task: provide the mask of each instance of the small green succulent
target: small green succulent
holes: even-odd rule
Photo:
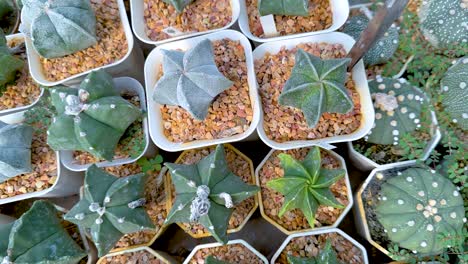
[[[0,28],[0,65],[3,65],[0,69],[0,95],[3,90],[5,90],[7,84],[13,83],[17,78],[18,72],[23,68],[24,64],[23,60],[14,56],[8,46],[6,38],[2,30]]]
[[[205,260],[205,264],[231,264],[228,262],[216,259],[213,255],[208,256]]]
[[[338,261],[336,252],[333,250],[330,239],[327,239],[325,245],[316,257],[308,258],[300,257],[296,257],[292,255],[287,256],[289,264],[342,264],[340,263],[342,262]]]
[[[183,12],[184,8],[196,0],[164,0],[162,1],[173,6],[176,10],[179,13]]]
[[[259,0],[258,7],[259,12],[261,16],[269,15],[272,14],[276,15],[297,16],[309,16],[309,0]]]

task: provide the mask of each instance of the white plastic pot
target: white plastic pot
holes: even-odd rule
[[[143,112],[146,112],[146,100],[143,87],[138,81],[132,78],[128,77],[121,77],[117,78],[114,78],[114,82],[116,89],[122,93],[133,95],[138,95],[140,102],[140,107]],[[150,143],[148,128],[148,122],[147,117],[143,117],[143,122],[142,120],[143,128],[144,138],[146,142],[145,147],[138,157],[134,158],[126,158],[118,159],[110,161],[104,161],[95,163],[96,166],[101,167],[108,167],[121,165],[135,162],[144,155],[147,151],[149,147]],[[81,165],[76,163],[73,157],[73,151],[67,151],[63,150],[59,152],[61,157],[61,161],[66,168],[72,171],[84,171],[93,164],[89,164]]]
[[[373,125],[375,112],[369,90],[364,65],[361,59],[355,66],[352,71],[352,77],[356,85],[356,89],[360,96],[361,110],[362,115],[361,124],[359,128],[350,134],[311,140],[297,140],[284,142],[280,143],[270,139],[266,134],[263,124],[263,110],[260,118],[260,123],[257,128],[258,134],[263,142],[274,149],[285,150],[294,148],[307,147],[315,145],[324,146],[333,143],[353,141],[363,137],[369,132]],[[257,47],[253,53],[254,60],[262,59],[266,53],[277,54],[283,46],[291,50],[301,43],[319,43],[323,42],[333,44],[342,44],[348,53],[356,41],[347,34],[336,32],[330,33],[273,42],[265,43]]]
[[[322,30],[317,31],[300,33],[282,36],[273,37],[265,38],[261,38],[253,35],[250,29],[248,15],[247,11],[246,0],[240,0],[240,12],[238,24],[243,34],[256,43],[254,44],[259,44],[267,42],[277,41],[281,41],[293,38],[304,37],[331,32],[337,31],[345,23],[348,18],[350,10],[348,0],[330,0],[330,3],[333,16],[332,17],[332,24],[329,28]]]
[[[113,63],[92,69],[69,77],[58,81],[49,81],[45,76],[40,62],[41,58],[33,46],[30,38],[26,37],[26,45],[29,65],[30,73],[33,79],[38,83],[45,86],[53,86],[61,84],[72,85],[78,83],[86,77],[92,70],[105,69],[110,74],[114,76],[132,76],[136,77],[140,74],[137,65],[141,65],[144,59],[141,51],[138,45],[134,45],[134,40],[126,12],[124,2],[123,0],[117,0],[119,7],[119,12],[121,21],[126,37],[128,48],[127,54],[122,58]]]
[[[112,253],[110,253],[100,258],[97,262],[97,264],[101,264],[104,260],[106,258],[114,256],[122,255],[127,253],[131,253],[141,251],[146,251],[152,255],[158,258],[162,263],[167,264],[173,264],[177,263],[171,256],[164,252],[158,251],[156,251],[148,247],[144,246],[142,247],[136,247]]]
[[[166,44],[156,47],[149,55],[145,64],[145,71],[146,93],[148,100],[148,105],[149,127],[151,137],[153,141],[159,148],[173,152],[232,142],[241,141],[247,138],[254,133],[259,122],[261,114],[260,101],[257,90],[257,84],[253,64],[251,46],[247,38],[239,32],[231,30],[225,30],[209,34]],[[160,105],[153,100],[154,88],[158,80],[159,73],[163,59],[163,55],[161,50],[177,50],[175,49],[187,50],[203,40],[208,39],[212,41],[224,39],[226,38],[233,40],[239,41],[244,48],[245,53],[248,77],[249,93],[252,104],[253,112],[253,118],[249,128],[244,133],[225,138],[209,140],[199,140],[183,143],[177,143],[169,141],[164,134],[164,130],[160,108]]]
[[[239,17],[240,11],[240,7],[239,0],[232,0],[230,1],[232,12],[232,19],[230,23],[224,27],[216,29],[200,32],[189,33],[175,37],[163,40],[156,41],[151,39],[147,36],[146,29],[147,28],[146,23],[144,16],[144,10],[145,12],[144,4],[144,0],[130,0],[131,13],[132,27],[136,37],[147,44],[158,45],[183,39],[190,38],[230,28],[236,22]]]
[[[247,248],[258,257],[266,264],[268,264],[268,262],[267,258],[245,241],[240,239],[235,239],[237,240],[231,240],[225,245],[241,244]],[[182,264],[189,264],[190,260],[194,257],[197,252],[198,251],[202,249],[220,247],[224,245],[220,243],[210,243],[208,244],[204,244],[196,246]]]
[[[364,264],[369,264],[368,259],[367,252],[364,246],[363,246],[351,237],[341,230],[337,228],[329,228],[331,229],[321,230],[317,230],[313,231],[294,234],[288,236],[280,247],[276,252],[272,258],[270,263],[275,264],[277,259],[279,258],[282,252],[290,242],[293,238],[309,236],[315,236],[323,234],[332,233],[337,233],[353,244],[356,247],[361,250],[363,258]]]

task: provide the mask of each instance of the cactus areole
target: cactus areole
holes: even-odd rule
[[[309,0],[259,0],[258,7],[259,12],[261,16],[269,15],[271,14],[275,15],[298,16],[309,16]]]
[[[18,74],[24,66],[24,61],[19,58],[15,57],[10,51],[9,47],[8,47],[6,38],[2,30],[0,28],[0,65],[3,65],[0,69],[0,97],[3,90],[5,90],[7,84],[13,83],[17,78]]]
[[[205,227],[215,238],[219,242],[224,244],[228,241],[226,232],[229,220],[235,205],[252,196],[259,191],[259,187],[247,184],[239,177],[229,170],[224,151],[223,145],[218,145],[212,153],[195,164],[189,165],[170,163],[164,163],[168,169],[176,191],[176,199],[165,223],[199,223]]]
[[[326,239],[326,243],[322,249],[321,249],[316,257],[309,258],[301,257],[297,257],[292,255],[288,255],[287,257],[289,264],[341,264],[341,263],[337,258],[337,254],[332,247],[330,239]]]

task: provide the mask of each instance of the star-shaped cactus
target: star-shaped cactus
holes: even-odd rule
[[[148,229],[154,229],[154,225],[143,206],[145,202],[145,185],[147,177],[144,173],[140,174],[119,178],[107,173],[96,166],[92,164],[86,172],[84,188],[84,195],[81,199],[64,217],[65,220],[72,222],[90,231],[91,237],[98,250],[99,257],[105,255],[112,249],[123,235]]]
[[[295,16],[309,16],[309,0],[259,0],[258,7],[259,12],[261,16],[264,16],[272,14],[276,15]]]
[[[345,176],[346,172],[344,169],[326,169],[321,167],[321,156],[319,147],[313,147],[302,162],[294,159],[292,156],[282,153],[278,155],[284,172],[284,177],[272,180],[267,183],[268,187],[284,195],[285,197],[283,205],[279,212],[278,216],[282,217],[286,212],[297,208],[302,211],[310,226],[314,228],[316,211],[320,205],[331,206],[335,208],[344,208],[344,206],[338,202],[333,194],[330,190],[330,186]]]
[[[185,109],[195,118],[199,120],[204,120],[208,113],[208,110],[215,97],[227,89],[231,87],[233,83],[220,73],[216,65],[214,58],[213,48],[210,40],[205,39],[186,52],[171,50],[162,50],[164,55],[163,62],[163,68],[164,74],[156,84],[153,96],[153,100],[160,104],[179,106]]]
[[[299,48],[295,56],[295,64],[292,70],[291,76],[285,84],[279,99],[281,105],[289,106],[301,109],[305,117],[309,127],[315,127],[318,123],[322,113],[328,112],[333,113],[347,113],[353,109],[354,104],[344,85],[346,78],[347,65],[351,59],[337,59],[323,60],[306,52]]]
[[[169,170],[171,178],[176,190],[176,198],[172,208],[166,220],[166,223],[200,223],[214,236],[216,240],[222,243],[227,243],[227,229],[228,223],[235,205],[252,196],[259,191],[259,187],[254,185],[249,185],[229,170],[226,159],[223,145],[218,145],[214,152],[201,160],[197,163],[189,165],[170,163],[164,163]]]
[[[327,239],[325,245],[316,257],[310,258],[300,257],[296,257],[292,255],[288,255],[288,260],[289,264],[340,264],[342,263],[338,261],[336,252],[333,250],[330,239]]]
[[[22,69],[24,65],[24,61],[19,58],[15,57],[11,52],[7,44],[7,41],[4,34],[0,28],[0,65],[3,65],[0,69],[0,96],[2,92],[6,87],[6,85],[11,83],[15,81],[17,77],[18,72]]]
[[[162,1],[173,6],[176,10],[179,13],[183,12],[184,8],[196,0],[164,0]]]
[[[9,125],[0,121],[0,183],[18,175],[30,172],[32,171],[31,158],[31,147],[33,130],[31,126],[22,124],[15,124]]]

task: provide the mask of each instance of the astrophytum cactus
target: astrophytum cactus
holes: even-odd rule
[[[161,50],[164,56],[163,61],[163,68],[164,74],[156,84],[153,96],[154,101],[160,104],[179,106],[185,109],[195,118],[199,120],[204,120],[208,112],[209,107],[216,96],[232,86],[233,83],[220,73],[215,62],[213,48],[210,40],[205,39],[189,50],[185,52],[173,50]]]
[[[450,116],[452,122],[455,123],[464,130],[468,130],[468,61],[468,57],[465,57],[458,60],[445,74],[441,82],[441,86],[443,94],[442,102],[444,109]]]
[[[198,223],[202,225],[214,236],[216,240],[223,244],[227,243],[227,226],[235,205],[252,196],[259,191],[259,187],[245,183],[242,179],[229,170],[224,151],[223,145],[218,145],[212,153],[197,163],[189,165],[170,163],[164,163],[170,173],[176,192],[176,199],[165,223]]]
[[[420,24],[420,29],[427,40],[435,47],[440,49],[449,47],[452,45],[468,45],[468,2],[465,0],[426,0],[421,3],[419,14]]]
[[[179,13],[183,12],[184,8],[196,0],[164,0],[162,1],[173,6],[176,10]]]
[[[275,15],[298,16],[309,16],[309,0],[259,0],[258,7],[259,12],[261,16],[269,15],[271,14]]]
[[[346,78],[347,65],[351,59],[335,59],[323,60],[306,52],[299,48],[295,56],[295,63],[290,77],[286,83],[279,98],[279,102],[281,105],[294,107],[302,110],[309,127],[316,127],[322,114],[326,112],[335,113],[347,113],[353,109],[354,104],[344,85]]]
[[[399,35],[398,30],[393,24],[388,30],[366,53],[363,58],[364,62],[367,66],[371,66],[384,63],[388,61],[393,55],[397,49],[399,44]],[[343,32],[351,36],[357,41],[360,37],[361,33],[368,27],[369,20],[366,16],[362,15],[358,15],[350,18],[346,23]]]
[[[421,168],[410,168],[400,172],[399,171],[397,176],[390,177],[382,184],[379,199],[380,201],[375,209],[377,219],[385,229],[390,240],[402,247],[411,250],[415,253],[431,255],[440,253],[444,246],[443,240],[438,239],[441,235],[453,234],[461,231],[466,221],[463,200],[456,187],[452,184],[448,178],[442,176],[435,171]]]
[[[33,130],[31,126],[23,124],[15,124],[9,125],[0,121],[0,183],[18,175],[24,174],[32,171],[31,158],[31,147]]]
[[[290,255],[288,255],[288,260],[289,264],[340,264],[342,263],[338,261],[336,253],[332,247],[331,242],[328,238],[325,245],[320,251],[316,257],[308,258],[301,257],[297,257]]]
[[[319,147],[312,147],[308,154],[302,162],[294,159],[292,156],[282,153],[278,155],[284,172],[284,176],[267,182],[268,187],[284,195],[284,203],[278,214],[280,218],[287,212],[296,208],[302,211],[312,229],[315,224],[315,220],[316,212],[320,205],[330,206],[336,208],[344,208],[344,206],[338,202],[333,194],[330,190],[330,186],[345,176],[347,172],[343,169],[326,169],[321,167],[321,156]]]
[[[58,218],[58,212],[53,205],[48,202],[39,200],[34,202],[31,208],[17,220],[9,224],[0,225],[0,263],[4,264],[37,263],[64,264],[71,264],[78,263],[86,254],[74,240],[69,235],[67,231],[61,224],[61,219]]]
[[[96,17],[90,3],[90,0],[22,0],[23,6],[21,16],[22,24],[19,29],[30,38],[35,49],[42,57],[49,58],[53,58],[66,56],[87,48],[97,43],[96,30]]]
[[[99,158],[110,160],[113,158],[116,146],[126,130],[135,120],[141,116],[141,110],[123,98],[115,87],[111,76],[102,70],[98,70],[89,74],[81,84],[79,89],[58,86],[50,89],[52,103],[56,110],[57,114],[54,118],[48,130],[48,144],[55,150],[77,150],[86,151]]]
[[[146,209],[142,207],[145,203],[145,184],[148,177],[143,173],[126,177],[118,178],[100,169],[97,166],[91,165],[86,172],[84,186],[84,194],[80,201],[64,216],[65,220],[69,221],[89,230],[92,239],[98,250],[98,255],[102,256],[108,253],[122,237],[126,234],[149,229],[154,229],[153,223],[147,214]]]
[[[0,64],[3,67],[0,67],[0,96],[2,91],[5,89],[7,84],[13,83],[17,78],[18,72],[23,68],[24,64],[23,60],[13,55],[7,44],[7,41],[4,34],[0,28]]]
[[[411,133],[421,126],[420,123],[422,105],[425,101],[423,94],[419,90],[415,88],[404,79],[395,79],[377,76],[376,80],[369,81],[369,87],[374,104],[375,112],[375,121],[373,127],[364,138],[368,142],[376,144],[392,145],[397,145],[401,136],[406,133]]]

